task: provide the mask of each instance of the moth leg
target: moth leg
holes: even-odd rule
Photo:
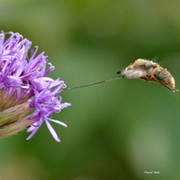
[[[147,76],[140,77],[140,79],[142,79],[146,81],[151,82],[152,80],[151,81],[151,76],[145,75]]]

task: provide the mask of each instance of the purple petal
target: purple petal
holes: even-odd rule
[[[50,132],[54,138],[57,142],[60,142],[60,140],[57,135],[57,134],[48,121],[49,120],[45,120],[47,126]]]

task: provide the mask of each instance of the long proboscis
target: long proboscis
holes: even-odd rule
[[[81,88],[86,87],[98,84],[106,82],[117,79],[122,78],[124,78],[124,75],[120,75],[122,76],[119,76],[105,80],[93,83],[85,85],[79,86],[68,88],[63,89],[63,90],[67,90]]]

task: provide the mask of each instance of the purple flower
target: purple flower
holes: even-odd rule
[[[10,36],[6,41],[5,38],[5,33],[1,31],[0,36],[0,103],[0,137],[7,137],[15,134],[29,127],[27,132],[31,132],[30,136],[26,139],[28,140],[35,134],[45,120],[45,122],[50,132],[56,141],[61,142],[54,130],[50,124],[50,121],[57,123],[63,126],[68,127],[65,123],[52,119],[52,114],[61,112],[59,111],[64,108],[71,105],[70,103],[61,103],[62,98],[58,96],[66,86],[59,78],[55,80],[51,78],[46,76],[50,71],[55,70],[51,63],[47,63],[47,55],[45,57],[43,52],[37,56],[36,55],[38,49],[37,45],[34,52],[32,52],[31,57],[28,58],[28,52],[30,49],[32,43],[28,39],[24,38],[18,33],[9,32]],[[35,111],[30,115],[26,115],[33,110]],[[50,66],[47,69],[47,64]]]

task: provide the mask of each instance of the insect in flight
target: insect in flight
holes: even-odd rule
[[[172,75],[167,70],[160,66],[159,65],[159,64],[149,60],[139,59],[137,59],[134,63],[125,68],[125,70],[119,71],[118,70],[117,74],[121,74],[120,76],[102,81],[86,85],[75,87],[63,89],[65,90],[78,88],[85,87],[101,83],[117,79],[126,77],[131,78],[138,78],[151,82],[156,82],[162,85],[173,92],[174,92],[179,90],[175,89],[175,81]]]
[[[137,59],[134,63],[130,65],[123,71],[120,71],[116,73],[120,74],[121,72],[122,76],[130,78],[138,78],[151,82],[156,82],[162,85],[173,92],[177,91],[179,90],[175,89],[175,81],[172,75],[167,70],[160,66],[159,65],[159,64],[149,60],[139,59]]]

